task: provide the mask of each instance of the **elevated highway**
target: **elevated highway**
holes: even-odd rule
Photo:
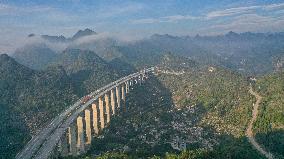
[[[80,99],[64,111],[58,116],[54,118],[51,122],[29,141],[22,151],[16,155],[16,159],[29,159],[33,158],[40,159],[45,159],[53,155],[56,148],[60,145],[61,152],[63,156],[80,154],[84,149],[86,143],[84,135],[88,136],[93,135],[98,132],[97,131],[100,122],[100,129],[102,130],[109,120],[111,115],[115,115],[116,109],[121,109],[121,102],[125,101],[125,96],[129,91],[130,86],[134,84],[141,83],[146,79],[148,74],[154,71],[154,66],[129,75],[115,81],[99,89]],[[83,118],[84,122],[88,122],[89,131],[84,131],[80,123]],[[92,112],[92,120],[86,118],[90,118],[90,112]],[[99,112],[97,109],[97,105],[99,105]],[[111,97],[109,100],[109,92]],[[90,134],[82,134],[86,132]],[[85,101],[87,96],[89,98]],[[98,116],[99,114],[99,118],[94,118]],[[77,129],[73,129],[74,126]],[[77,120],[77,126],[76,123],[76,118]],[[90,110],[90,105],[92,107]],[[85,111],[85,116],[83,114]],[[99,104],[96,102],[99,101]],[[88,110],[87,112],[84,110]]]

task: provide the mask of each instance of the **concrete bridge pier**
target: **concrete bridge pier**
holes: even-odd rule
[[[126,107],[126,97],[134,87],[133,86],[137,84],[141,84],[146,80],[149,72],[149,77],[152,76],[150,71],[155,72],[157,68],[150,67],[152,68],[147,69],[131,74],[106,85],[100,89],[90,93],[88,96],[92,96],[96,99],[89,99],[83,103],[84,100],[81,99],[71,106],[54,120],[55,122],[41,130],[35,138],[37,140],[31,140],[22,151],[18,153],[16,157],[17,159],[34,158],[46,159],[47,158],[57,158],[61,156],[66,156],[70,155],[75,156],[84,153],[94,139],[92,137],[99,135],[104,128],[109,125],[111,119],[111,115],[116,115],[122,110],[126,111],[130,107]],[[92,101],[96,101],[90,105],[89,105]]]
[[[125,113],[126,109],[126,102],[125,98],[126,100],[125,95],[125,88],[124,84],[122,84],[121,89],[121,94],[122,92],[121,97],[123,105],[123,110]]]
[[[149,73],[147,72],[145,72],[146,78],[147,80],[149,77]]]
[[[121,100],[120,102],[121,98],[120,95],[121,91],[120,90],[120,86],[117,86],[116,89],[116,94],[117,104],[117,108],[120,109],[121,104]]]
[[[115,115],[116,110],[115,109],[115,96],[114,91],[115,90],[111,89],[111,105],[112,111],[112,115]]]
[[[128,94],[128,87],[127,82],[124,83],[125,87],[125,94]]]
[[[99,133],[98,122],[98,115],[97,104],[93,103],[92,105],[93,119],[93,124],[94,134],[96,137]]]
[[[130,81],[128,81],[126,82],[127,86],[127,93],[129,93],[130,89]]]
[[[76,143],[77,138],[76,137],[76,127],[74,123],[73,124],[72,123],[68,129],[68,135],[69,149],[70,155],[75,156],[77,154]]]
[[[146,73],[144,73],[140,76],[142,76],[142,81],[144,82],[146,79]]]
[[[109,99],[109,95],[107,92],[105,95],[105,106],[106,110],[105,108],[106,112],[106,116],[107,115],[106,119],[106,123],[107,125],[110,121],[110,116],[111,118],[110,114],[110,110]]]
[[[100,118],[100,130],[103,130],[105,126],[104,115],[104,108],[103,103],[104,105],[102,98],[103,97],[99,97],[99,104]]]
[[[80,154],[85,152],[85,145],[84,141],[85,139],[84,134],[83,123],[83,119],[80,115],[77,119],[77,151],[78,149],[77,154]]]
[[[130,79],[129,82],[129,87],[132,87],[133,85],[133,79]]]
[[[142,83],[142,77],[141,73],[138,77],[139,85],[143,84]]]
[[[90,145],[91,143],[92,136],[91,127],[91,114],[90,110],[86,109],[85,112],[85,120],[86,128],[85,126],[86,131],[85,129],[86,133],[86,145]]]

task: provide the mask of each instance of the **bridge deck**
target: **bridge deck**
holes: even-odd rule
[[[50,124],[49,124],[44,128],[35,136],[30,140],[21,152],[17,154],[16,159],[29,159],[33,158],[46,159],[52,152],[56,146],[59,141],[61,137],[67,129],[74,121],[82,111],[83,111],[96,100],[103,95],[112,89],[129,80],[140,75],[141,73],[153,71],[153,67],[135,73],[119,79],[89,94],[92,98],[84,104],[82,106],[81,104],[83,97],[64,111],[58,116],[53,119]]]

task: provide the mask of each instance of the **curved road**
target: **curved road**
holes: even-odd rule
[[[253,106],[252,117],[250,121],[246,131],[246,135],[249,141],[253,146],[253,147],[267,158],[269,159],[273,159],[273,155],[270,153],[264,150],[256,141],[253,135],[253,130],[252,132],[253,125],[257,118],[258,112],[258,108],[260,103],[262,99],[262,97],[260,95],[253,91],[251,84],[250,86],[249,93],[256,97],[256,102]]]
[[[37,158],[44,159],[48,158],[51,154],[56,145],[59,141],[61,137],[69,126],[76,119],[78,115],[90,105],[97,99],[104,94],[119,85],[125,82],[146,72],[150,72],[154,70],[154,67],[149,68],[122,78],[107,85],[89,94],[92,98],[84,104],[81,105],[83,97],[63,112],[58,116],[53,119],[51,123],[44,128],[35,136],[30,140],[21,152],[17,154],[16,159],[26,159]]]

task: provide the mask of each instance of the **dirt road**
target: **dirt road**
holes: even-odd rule
[[[256,102],[253,106],[252,117],[250,121],[246,131],[246,135],[249,140],[249,141],[253,146],[253,147],[267,158],[269,159],[273,159],[273,155],[270,153],[264,150],[256,141],[253,135],[252,129],[253,125],[257,118],[258,112],[258,108],[260,103],[262,99],[262,97],[260,95],[253,91],[252,87],[250,85],[249,93],[256,97]]]

